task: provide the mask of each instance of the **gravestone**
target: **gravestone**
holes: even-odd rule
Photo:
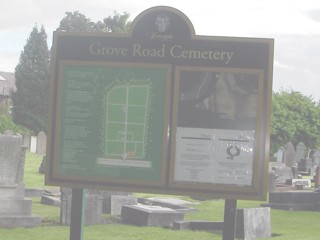
[[[22,137],[23,146],[24,146],[28,149],[26,150],[30,150],[31,140],[31,135],[29,134],[24,134]]]
[[[101,191],[102,197],[102,212],[104,213],[111,214],[111,196],[115,195],[120,196],[129,196],[133,194],[128,192],[112,191]]]
[[[274,155],[275,159],[276,157],[276,162],[281,163],[283,163],[284,159],[284,155],[285,149],[281,146],[278,150]]]
[[[268,207],[275,209],[287,210],[294,211],[318,211],[318,204],[320,200],[320,193],[312,191],[308,191],[305,190],[301,191],[295,191],[275,192],[269,193],[269,203],[263,204],[261,204],[261,206]]]
[[[35,136],[31,136],[30,141],[30,147],[29,151],[32,153],[36,153],[37,141],[37,137]]]
[[[302,158],[298,164],[298,170],[300,174],[305,175],[310,175],[308,176],[312,175],[313,166],[312,161],[312,160],[308,158],[304,158],[303,160]]]
[[[290,168],[294,166],[295,162],[294,163],[295,151],[293,144],[290,142],[288,143],[287,143],[285,152],[284,153],[284,162],[286,166]]]
[[[136,196],[130,195],[126,196],[122,195],[112,195],[108,198],[103,200],[105,201],[103,207],[103,213],[111,214],[113,216],[120,216],[121,214],[122,207],[125,205],[137,205],[138,201]]]
[[[41,223],[41,219],[38,216],[32,215],[32,200],[25,198],[25,190],[23,180],[25,153],[25,149],[22,145],[22,137],[17,135],[11,135],[8,131],[6,135],[0,135],[0,227],[10,228],[21,227],[33,227],[37,226]]]
[[[46,133],[42,131],[40,131],[37,136],[36,148],[36,152],[39,154],[44,155],[46,154],[46,150],[47,138]]]
[[[181,221],[184,217],[184,213],[179,212],[175,210],[158,206],[136,205],[132,206],[123,206],[122,208],[121,217],[123,222],[137,225],[142,226],[155,226],[172,227],[174,222]]]
[[[316,165],[320,165],[320,150],[316,149],[318,150],[315,150],[312,157],[313,161],[313,164]]]
[[[253,240],[263,238],[271,238],[271,229],[270,212],[270,208],[265,207],[263,208],[253,208],[237,209],[236,218],[236,239]]]
[[[280,160],[276,162],[269,162],[269,171],[270,171],[274,172],[274,176],[277,184],[286,184],[287,181],[293,179],[291,178],[297,177],[298,172],[296,168],[298,168],[297,167],[294,161],[295,152],[293,144],[290,142],[286,144],[285,150],[283,154],[283,163],[280,162]],[[274,177],[270,178],[269,179],[269,186],[272,187],[273,185],[272,181]],[[272,188],[272,191],[270,191],[271,188],[269,190],[270,192],[274,191],[273,190]],[[271,174],[270,172],[269,177],[271,177],[270,174]]]
[[[93,189],[86,189],[84,190],[85,200],[85,225],[90,225],[101,224],[102,222],[102,196],[101,191]],[[70,224],[71,216],[71,205],[72,199],[71,188],[62,187],[61,190],[61,198],[60,219],[60,223],[64,225],[68,225]]]
[[[274,176],[276,181],[276,184],[284,184],[286,183],[288,179],[292,179],[294,176],[292,170],[294,168],[287,167],[284,163],[270,162],[269,165],[269,171],[274,172]],[[273,179],[269,179],[270,181]]]
[[[296,163],[298,163],[302,160],[300,159],[305,159],[306,155],[306,145],[305,147],[304,143],[300,142],[296,145],[296,149],[294,157],[294,162]]]
[[[140,198],[139,197],[138,202],[144,205],[148,205],[165,207],[168,208],[181,212],[185,213],[188,212],[194,212],[198,210],[196,209],[188,206],[196,204],[194,202],[186,201],[179,198],[171,197],[151,197],[149,198]]]

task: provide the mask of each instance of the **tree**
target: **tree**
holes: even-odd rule
[[[128,32],[129,29],[131,24],[131,21],[128,21],[130,14],[126,12],[125,12],[121,15],[115,11],[113,17],[109,16],[109,17],[104,19],[103,21],[108,31],[115,32]]]
[[[58,28],[57,31],[78,32],[127,32],[131,23],[132,22],[128,21],[130,14],[124,12],[122,15],[114,11],[114,17],[109,16],[102,21],[93,22],[83,14],[78,11],[72,12],[66,12],[66,16],[62,19]]]
[[[21,53],[19,62],[15,69],[16,86],[17,90],[12,94],[13,110],[13,121],[17,124],[21,125],[31,130],[36,134],[40,131],[47,131],[47,119],[49,87],[49,68],[50,60],[48,47],[47,44],[47,35],[43,26],[39,29],[35,25],[31,32],[23,51]]]
[[[294,91],[281,91],[277,93],[273,93],[272,105],[271,128],[271,153],[273,153],[281,146],[290,141],[296,146],[299,142],[303,142],[307,148],[312,149],[320,147],[320,105],[313,101],[312,97],[303,96],[301,93]]]
[[[82,31],[89,32],[95,32],[100,31],[104,29],[104,25],[98,24],[96,24],[84,15],[78,11],[73,11],[75,12],[66,12],[66,16],[62,19],[59,26],[58,31],[77,32],[84,32]]]

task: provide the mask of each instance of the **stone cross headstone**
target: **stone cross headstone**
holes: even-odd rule
[[[40,131],[37,136],[37,140],[36,145],[37,143],[36,152],[39,154],[45,155],[46,154],[46,150],[47,138],[46,133],[42,131]]]
[[[0,135],[0,227],[8,228],[21,227],[32,227],[37,226],[41,223],[41,219],[38,216],[32,215],[32,203],[31,199],[24,198],[25,194],[25,190],[23,180],[25,153],[25,149],[22,145],[22,137],[18,135],[11,135],[8,131],[5,135]]]
[[[305,143],[299,142],[296,147],[296,153],[295,151],[294,162],[296,163],[298,163],[302,160],[300,159],[305,159],[306,155],[306,146],[303,144]]]
[[[295,150],[293,145],[290,141],[289,143],[287,143],[285,152],[284,153],[284,162],[286,166],[290,168],[294,166],[295,162],[294,163]]]

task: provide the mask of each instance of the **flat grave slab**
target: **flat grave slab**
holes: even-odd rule
[[[183,220],[185,214],[172,209],[158,206],[135,205],[133,206],[123,206],[122,208],[121,217],[124,222],[133,224],[141,226],[156,226],[171,227],[174,222]]]

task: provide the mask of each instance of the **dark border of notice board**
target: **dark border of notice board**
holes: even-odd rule
[[[128,33],[54,32],[49,109],[49,125],[45,184],[81,188],[98,188],[116,191],[143,192],[188,195],[198,195],[215,198],[265,200],[267,191],[273,60],[273,39],[202,36],[196,35],[190,20],[179,10],[169,7],[153,7],[143,12],[135,18]]]

